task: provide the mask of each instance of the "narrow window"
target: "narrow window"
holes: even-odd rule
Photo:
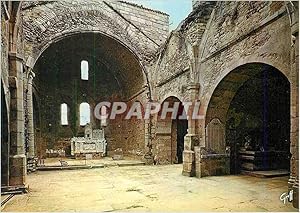
[[[66,103],[62,103],[64,104],[61,104],[61,125],[68,125],[68,107]]]
[[[84,102],[80,104],[80,125],[83,126],[87,124],[88,123],[90,123],[90,107],[88,103]]]
[[[101,109],[101,126],[103,127],[107,126],[107,115],[108,117],[107,112],[107,107],[106,106],[102,106]]]
[[[89,74],[88,75],[89,68],[88,61],[82,60],[81,63],[81,79],[84,80],[88,80]]]

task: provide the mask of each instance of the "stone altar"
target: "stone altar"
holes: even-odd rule
[[[71,138],[71,155],[76,157],[74,158],[85,158],[87,154],[92,154],[93,158],[102,157],[106,156],[106,149],[107,143],[104,134],[104,130],[102,129],[92,129],[88,123],[85,128],[85,133],[84,137],[75,137]]]

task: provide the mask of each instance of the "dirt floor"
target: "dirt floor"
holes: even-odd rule
[[[199,179],[186,177],[181,175],[182,165],[169,165],[167,166],[142,166],[120,167],[110,167],[94,169],[76,170],[46,171],[38,171],[28,175],[29,193],[22,195],[16,195],[7,203],[2,211],[120,211],[296,211],[290,203],[284,205],[279,199],[280,195],[287,191],[287,177],[269,178],[261,178],[246,176],[228,176],[208,177]]]

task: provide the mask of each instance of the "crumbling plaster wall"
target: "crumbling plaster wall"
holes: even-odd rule
[[[236,67],[243,64],[253,62],[259,62],[269,64],[280,70],[288,77],[290,68],[290,59],[291,35],[288,17],[286,13],[286,9],[283,2],[222,2],[216,8],[213,15],[212,22],[207,33],[207,39],[203,47],[200,63],[201,63],[199,71],[201,73],[202,97],[206,96],[211,93],[223,77]],[[205,98],[205,103],[208,101]]]
[[[23,5],[24,29],[25,37],[25,50],[27,63],[32,67],[43,50],[48,47],[51,43],[63,38],[71,34],[83,32],[91,32],[102,33],[119,41],[129,48],[133,52],[143,61],[148,61],[159,46],[160,44],[164,42],[168,32],[168,15],[163,13],[138,7],[131,4],[120,2],[90,1],[86,2],[80,1],[68,1],[30,2],[25,2]],[[155,37],[151,37],[150,32],[154,32]],[[155,20],[148,18],[156,16]],[[147,25],[148,31],[145,31]]]

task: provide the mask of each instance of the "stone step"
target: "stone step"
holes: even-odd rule
[[[251,171],[241,170],[241,174],[257,177],[266,178],[271,178],[275,177],[288,176],[289,174],[290,173],[286,170],[277,170],[261,171]]]

